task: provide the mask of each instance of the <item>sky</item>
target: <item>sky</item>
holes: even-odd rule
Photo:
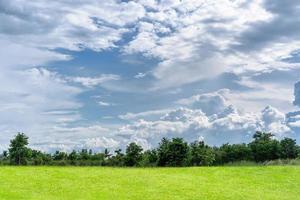
[[[69,151],[73,149],[89,148],[99,152],[106,148],[112,149],[123,148],[130,142],[136,142],[145,149],[155,148],[162,138],[182,137],[189,142],[202,140],[211,145],[220,145],[224,143],[250,142],[255,131],[263,131],[272,132],[278,139],[286,137],[294,138],[300,143],[300,51],[300,0],[224,0],[220,1],[196,0],[63,0],[56,1],[36,0],[0,0],[0,150],[6,149],[11,138],[18,132],[23,132],[29,136],[31,147],[44,151],[51,152],[57,150]]]

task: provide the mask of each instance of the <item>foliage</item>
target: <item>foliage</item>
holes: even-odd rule
[[[4,151],[0,157],[0,165],[6,165],[10,164],[17,165],[54,165],[63,166],[67,165],[82,166],[98,166],[135,167],[139,166],[144,167],[153,167],[158,166],[167,167],[198,166],[225,165],[230,166],[235,165],[251,165],[255,164],[266,165],[274,165],[299,164],[299,160],[295,159],[299,157],[299,147],[293,139],[289,138],[285,138],[279,141],[275,139],[271,133],[257,132],[253,135],[253,141],[248,144],[224,144],[219,147],[212,147],[206,144],[202,141],[196,141],[189,144],[181,138],[175,138],[171,139],[163,138],[156,149],[152,149],[144,151],[142,147],[135,143],[129,143],[124,154],[121,149],[117,149],[111,153],[107,148],[102,152],[94,152],[90,149],[82,149],[79,151],[74,150],[69,153],[60,151],[56,151],[52,154],[42,152],[28,147],[28,137],[23,133],[19,133],[11,141],[9,151]]]
[[[196,141],[192,143],[191,143],[190,147],[191,155],[191,165],[194,166],[208,166],[212,165],[215,160],[215,155],[213,149],[207,145],[202,141]]]
[[[297,158],[299,150],[296,144],[296,140],[294,140],[290,138],[284,138],[284,139],[280,141],[280,150],[281,158],[286,159],[290,158],[293,159],[293,158]]]
[[[27,148],[28,142],[28,137],[23,133],[18,133],[14,139],[10,141],[9,155],[10,157],[11,163],[17,165],[23,165],[27,164],[27,160],[30,156],[30,151],[28,147]]]
[[[152,167],[157,166],[157,159],[158,161],[157,150],[155,149],[151,149],[153,150],[146,150],[142,155],[142,160],[141,160],[139,165],[145,167]]]
[[[158,165],[161,166],[184,166],[188,165],[189,153],[189,148],[188,143],[184,142],[182,138],[173,138],[170,142],[168,139],[164,138],[163,139],[158,148]]]
[[[143,148],[135,143],[131,143],[127,146],[126,150],[125,161],[126,166],[138,166],[139,163],[142,159],[142,154]]]
[[[254,139],[254,141],[249,144],[253,154],[255,162],[262,162],[266,161],[273,160],[280,158],[280,144],[278,140],[273,139],[273,134],[269,133],[266,133],[260,132],[259,131],[255,133],[253,137]]]

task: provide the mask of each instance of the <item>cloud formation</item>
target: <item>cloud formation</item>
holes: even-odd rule
[[[169,111],[156,120],[148,121],[142,119],[143,115],[140,115],[140,120],[135,121],[131,124],[122,127],[119,131],[123,137],[132,139],[137,138],[143,139],[143,141],[148,141],[147,146],[155,146],[162,137],[183,137],[189,141],[197,140],[200,138],[213,145],[219,145],[223,143],[229,142],[233,143],[242,141],[247,142],[251,140],[253,133],[258,130],[270,132],[274,133],[278,137],[284,137],[291,133],[291,129],[287,126],[285,115],[275,108],[268,106],[260,112],[256,113],[246,112],[242,112],[225,100],[224,96],[221,95],[222,92],[217,93],[205,94],[194,96],[188,99],[184,99],[178,102],[186,103],[190,100],[195,100],[196,103],[200,102],[198,109],[194,108],[183,107]],[[211,108],[217,107],[219,109],[213,109],[205,113],[200,108],[201,106]],[[194,105],[188,104],[191,107]]]
[[[300,3],[294,0],[235,0],[214,1],[198,0],[137,0],[131,1],[109,0],[72,0],[50,1],[0,0],[0,45],[5,48],[0,48],[0,131],[6,135],[0,141],[0,145],[6,143],[19,130],[30,133],[35,146],[43,149],[66,148],[91,146],[95,148],[123,146],[130,140],[138,142],[148,148],[157,143],[161,137],[185,137],[190,141],[199,138],[203,138],[212,144],[219,144],[223,142],[237,142],[249,140],[255,130],[273,131],[279,138],[299,128],[298,112],[290,113],[286,116],[275,107],[285,111],[292,110],[291,102],[293,97],[291,81],[277,81],[276,77],[266,82],[263,77],[272,77],[273,71],[297,73],[300,65],[295,58],[298,54],[300,43],[299,13]],[[151,69],[139,67],[137,71],[118,67],[120,73],[128,70],[127,78],[123,78],[115,69],[110,72],[95,71],[91,70],[91,74],[80,74],[66,73],[51,67],[53,63],[72,60],[72,52],[81,52],[88,50],[99,53],[113,51],[122,57],[131,56],[156,62]],[[81,115],[86,103],[80,97],[96,91],[99,94],[112,92],[130,105],[124,114],[114,112],[116,118],[123,122],[115,126],[98,124],[98,121],[90,121]],[[205,93],[197,94],[198,89],[207,89],[204,83],[210,79],[211,83],[224,73],[236,75],[236,80],[226,80],[235,84],[240,88],[225,89],[220,86]],[[135,99],[139,103],[147,101],[150,106],[141,106],[144,110],[137,111],[130,101]],[[97,109],[115,105],[109,98],[98,102]],[[299,84],[295,84],[295,105],[299,105]],[[154,103],[160,97],[169,102],[155,108]],[[181,88],[195,84],[190,93]],[[144,96],[137,94],[137,88],[148,94]],[[290,75],[286,75],[284,79],[289,80]],[[44,144],[37,144],[42,139]],[[92,116],[97,119],[102,116]]]

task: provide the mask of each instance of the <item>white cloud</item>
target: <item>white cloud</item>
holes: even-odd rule
[[[229,102],[215,101],[216,97],[221,96],[220,92],[192,97],[191,99],[197,97],[196,100],[204,98],[208,106],[212,107],[216,106],[221,109],[214,110],[208,115],[198,109],[181,108],[172,110],[165,114],[160,119],[151,121],[141,120],[135,121],[131,124],[126,125],[119,129],[119,134],[130,140],[132,138],[141,138],[147,141],[150,147],[156,146],[162,137],[182,137],[191,142],[200,138],[202,138],[211,145],[219,145],[228,142],[249,142],[251,139],[253,134],[258,130],[270,132],[274,133],[277,137],[281,138],[293,132],[289,127],[285,118],[285,115],[276,109],[270,106],[267,107],[260,112],[242,112],[234,107]]]
[[[248,69],[247,64],[252,64],[253,62],[247,62],[242,55],[237,52],[232,52],[231,46],[237,42],[239,34],[248,29],[249,24],[267,21],[272,18],[272,14],[263,8],[263,0],[257,0],[249,2],[239,1],[224,1],[220,2],[194,1],[187,0],[179,1],[175,0],[173,1],[151,1],[152,3],[139,2],[147,7],[151,7],[151,11],[147,12],[145,16],[148,22],[141,21],[138,25],[138,34],[125,48],[125,52],[130,53],[142,53],[146,56],[159,58],[161,61],[153,72],[154,77],[158,79],[158,83],[154,85],[154,89],[167,88],[194,82],[214,77],[226,71],[237,71],[242,65],[243,71]]]
[[[70,151],[74,149],[79,150],[83,148],[91,148],[98,151],[106,147],[110,148],[117,147],[119,143],[113,136],[111,133],[110,128],[103,127],[102,125],[94,124],[95,125],[77,126],[72,126],[74,127],[59,125],[61,126],[55,126],[43,127],[39,129],[33,131],[39,131],[39,136],[35,135],[34,137],[30,137],[30,145],[35,148],[45,151],[50,151],[61,150]]]
[[[80,87],[71,86],[69,82],[79,83],[86,87],[94,87],[107,81],[118,80],[119,76],[111,74],[104,74],[98,77],[66,77],[40,67],[55,61],[62,61],[71,59],[71,57],[55,50],[61,48],[69,50],[80,50],[87,48],[97,51],[116,47],[115,43],[121,39],[123,34],[130,31],[127,27],[143,16],[145,12],[143,6],[131,1],[126,3],[112,0],[104,1],[95,0],[87,2],[79,0],[73,1],[66,0],[60,1],[35,1],[13,0],[8,2],[0,0],[0,43],[2,47],[0,51],[0,102],[1,106],[0,121],[0,131],[7,133],[0,143],[6,143],[18,131],[24,131],[34,140],[39,140],[49,133],[44,129],[51,129],[55,126],[63,126],[67,124],[77,122],[82,119],[80,113],[76,112],[83,104],[76,99],[84,90]]]
[[[228,0],[220,2],[195,1],[187,0],[180,1],[174,0],[175,1],[153,1],[149,2],[141,1],[137,1],[145,6],[151,8],[151,11],[147,12],[143,20],[139,21],[137,28],[138,34],[125,47],[124,51],[130,54],[135,53],[143,53],[145,56],[158,58],[160,62],[153,71],[153,76],[159,81],[154,83],[153,89],[160,89],[174,87],[215,77],[225,72],[232,72],[238,74],[278,70],[288,70],[299,68],[299,64],[285,62],[282,59],[289,57],[291,53],[299,48],[299,20],[296,16],[299,10],[299,3],[294,1],[284,4],[280,1],[275,1],[271,3],[266,0],[242,1],[232,1]],[[289,11],[293,17],[289,16]]]
[[[139,79],[141,78],[143,78],[148,74],[144,73],[141,73],[141,72],[137,74],[133,77]]]
[[[33,68],[33,69],[22,71],[10,71],[0,74],[1,83],[0,90],[0,114],[0,126],[1,132],[6,132],[5,137],[0,141],[7,144],[9,140],[16,132],[21,131],[32,134],[29,136],[42,138],[45,136],[39,133],[39,129],[68,122],[79,120],[82,117],[75,111],[83,105],[76,100],[76,96],[83,91],[79,88],[67,85],[58,75],[42,68],[41,69]]]
[[[43,50],[20,44],[3,40],[0,35],[0,44],[3,48],[0,49],[0,55],[1,65],[0,70],[4,70],[8,68],[19,68],[17,69],[47,64],[49,62],[55,60],[68,60],[71,58],[67,55],[66,55],[47,50]]]
[[[105,82],[111,81],[120,80],[120,76],[119,75],[109,74],[102,74],[101,76],[95,77],[69,77],[68,80],[72,82],[79,83],[86,87],[93,87],[98,86]]]
[[[105,106],[105,107],[109,106],[113,106],[116,104],[102,101],[98,101],[98,104],[101,106]]]
[[[165,114],[169,112],[171,110],[169,109],[163,109],[161,110],[152,110],[143,112],[135,113],[127,113],[123,115],[121,115],[117,116],[121,119],[125,120],[142,119],[144,119],[150,117],[150,118],[153,117],[162,116],[160,115]]]
[[[80,0],[72,1],[67,0],[56,2],[49,2],[44,0],[37,2],[29,2],[21,0],[14,0],[9,2],[1,1],[0,3],[2,8],[0,18],[2,23],[0,25],[0,32],[6,40],[13,39],[18,43],[26,44],[26,46],[40,47],[44,47],[53,49],[58,48],[64,48],[74,50],[78,50],[82,47],[90,48],[98,51],[115,46],[115,42],[121,39],[123,33],[128,32],[125,26],[134,22],[145,15],[143,6],[131,1],[127,3],[125,2],[121,3],[113,0],[103,1],[96,0],[85,2]]]
[[[226,100],[224,94],[228,92],[229,91],[225,89],[215,92],[196,95],[189,98],[183,99],[178,100],[177,103],[181,105],[190,106],[190,107],[200,109],[208,115],[210,115],[218,113],[224,110],[228,105]]]
[[[250,110],[257,111],[268,105],[278,108],[284,112],[288,112],[294,109],[292,103],[292,99],[294,98],[293,91],[293,80],[286,82],[281,81],[277,81],[275,77],[272,81],[257,80],[253,80],[253,77],[243,76],[237,83],[250,89],[243,91],[228,91],[223,95],[232,102],[239,107],[249,111]]]
[[[96,137],[98,138],[93,138],[87,139],[84,145],[85,146],[92,149],[100,151],[99,150],[99,149],[103,150],[105,148],[112,149],[116,149],[120,144],[120,142],[115,140],[116,139],[111,138],[101,137]]]

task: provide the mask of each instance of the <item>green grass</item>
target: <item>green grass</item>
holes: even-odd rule
[[[274,200],[278,199],[295,200],[300,199],[300,167],[294,166],[274,166],[262,167],[213,167],[191,168],[116,168],[90,167],[0,167],[0,200],[11,199],[15,200],[20,199],[34,199],[49,200],[68,199],[72,200],[77,199],[117,200],[121,199],[148,200],[152,199],[157,200],[182,200],[189,199],[202,200],[200,199],[213,200],[231,199],[238,200],[249,199]]]

